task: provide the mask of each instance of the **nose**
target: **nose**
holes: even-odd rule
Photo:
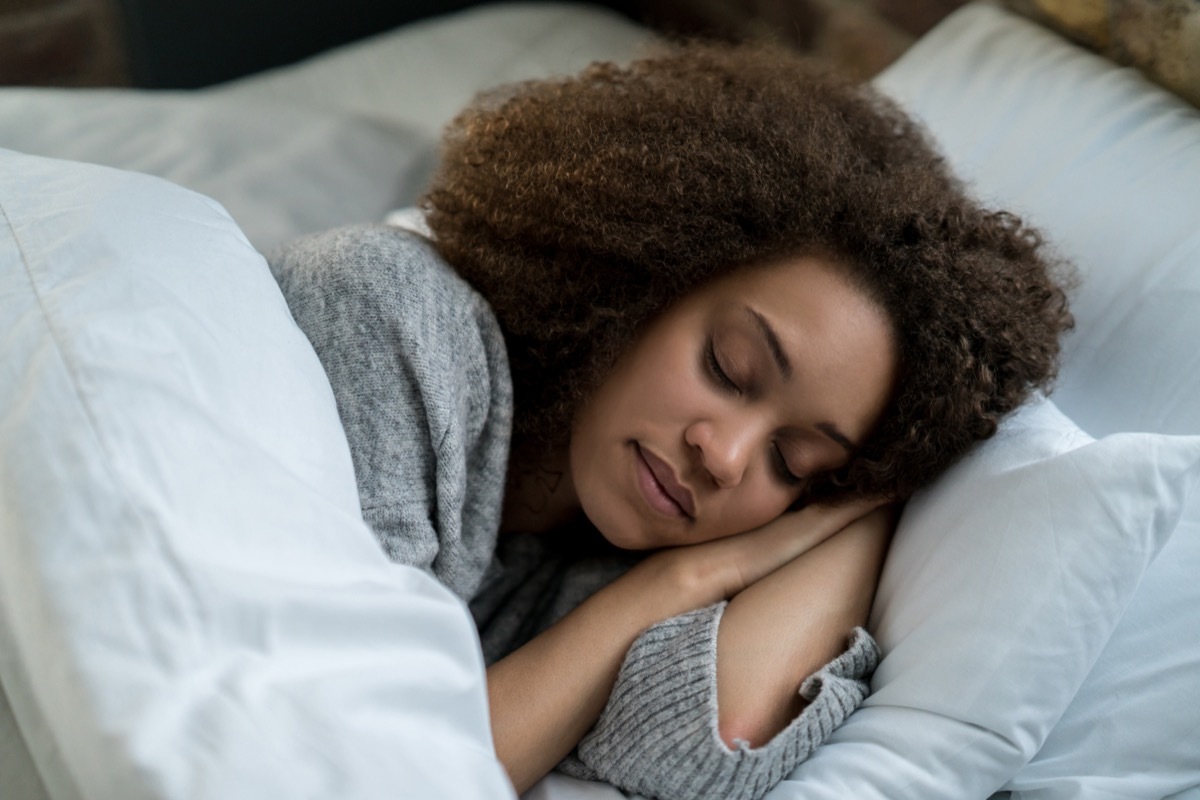
[[[733,419],[722,422],[706,420],[693,423],[685,431],[684,438],[703,468],[720,488],[733,488],[741,483],[753,454],[757,435],[752,426]]]

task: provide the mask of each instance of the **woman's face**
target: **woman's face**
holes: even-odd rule
[[[815,258],[804,258],[766,267],[746,268],[716,280],[684,298],[648,326],[575,418],[569,450],[571,477],[583,511],[605,537],[619,547],[637,549],[697,543],[751,530],[779,516],[796,500],[809,476],[843,465],[880,419],[897,377],[897,354],[885,313],[843,277],[836,267]]]

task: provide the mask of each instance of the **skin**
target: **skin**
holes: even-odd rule
[[[889,320],[833,266],[812,257],[777,265],[739,270],[698,290],[655,320],[627,353],[577,417],[569,448],[571,485],[587,517],[610,542],[622,548],[644,549],[704,542],[756,528],[779,516],[797,499],[806,477],[847,463],[855,442],[863,440],[882,415],[896,378],[897,364]],[[691,514],[671,517],[648,504],[638,480],[639,451],[647,452],[675,475]]]
[[[782,729],[803,707],[795,692],[802,680],[843,650],[849,629],[865,621],[892,526],[892,515],[875,501],[784,513],[797,498],[807,475],[842,465],[878,421],[892,391],[898,368],[890,324],[881,311],[828,262],[807,258],[736,271],[689,295],[650,324],[577,416],[567,454],[541,471],[515,468],[506,527],[541,530],[581,510],[615,546],[658,551],[584,602],[560,622],[487,670],[493,732],[497,753],[519,793],[531,786],[566,755],[599,717],[626,652],[641,631],[660,620],[731,597],[718,631],[718,726],[727,745],[738,738],[758,747]],[[666,493],[680,503],[656,501],[646,475],[668,473]],[[777,353],[763,333],[764,320],[779,344]]]

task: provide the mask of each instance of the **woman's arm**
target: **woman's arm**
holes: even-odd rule
[[[781,518],[756,531],[704,544],[665,550],[644,560],[615,582],[602,589],[545,632],[487,670],[493,734],[497,752],[518,791],[524,791],[566,756],[595,722],[604,707],[627,651],[643,630],[657,622],[737,594],[805,552],[810,551],[865,512],[866,505],[853,505],[833,509],[812,507]],[[820,643],[823,653],[830,643]],[[843,641],[848,628],[838,635]]]
[[[880,508],[853,522],[837,534],[736,595],[726,608],[719,625],[717,655],[718,714],[721,737],[730,747],[737,738],[759,748],[786,727],[807,705],[797,690],[802,681],[845,650],[847,635],[853,627],[865,625],[896,517],[895,507]]]

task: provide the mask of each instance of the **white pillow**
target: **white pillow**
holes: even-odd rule
[[[226,207],[258,250],[265,252],[297,236],[343,224],[377,220],[390,209],[416,200],[436,161],[436,140],[408,127],[259,98],[180,92],[0,88],[0,146],[30,154],[90,162],[156,175],[216,199]]]
[[[0,680],[50,798],[136,798],[509,797],[512,791],[491,747],[482,659],[472,623],[464,606],[427,574],[388,562],[361,518],[349,452],[325,375],[262,260],[218,204],[150,176],[0,151],[0,605]]]
[[[1200,255],[1194,224],[1200,213],[1200,121],[1196,112],[1140,78],[991,5],[975,4],[952,15],[881,76],[877,84],[929,124],[957,171],[993,204],[1015,210],[1046,230],[1056,248],[1079,264],[1083,281],[1074,303],[1077,320],[1056,399],[1069,415],[1097,434],[1125,430],[1200,433],[1200,374],[1194,346],[1200,339],[1200,274],[1193,268]],[[1001,539],[978,542],[923,589],[906,582],[943,559],[942,543],[929,534],[926,552],[903,543],[915,520],[909,512],[888,563],[875,612],[884,649],[893,648],[876,678],[876,695],[774,797],[963,798],[1005,787],[1021,798],[1158,797],[1200,784],[1195,753],[1200,751],[1195,709],[1200,707],[1200,638],[1179,609],[1200,605],[1198,584],[1179,575],[1200,558],[1200,502],[1192,501],[1159,559],[1149,567],[1122,620],[1120,597],[1145,567],[1153,547],[1091,575],[1104,603],[1065,610],[1098,616],[1085,628],[1061,631],[1086,648],[1064,653],[1062,663],[1017,694],[1010,675],[966,708],[980,673],[948,674],[943,666],[966,663],[958,649],[990,641],[997,658],[1010,664],[1037,640],[1051,646],[1056,620],[1039,620],[938,640],[936,620],[969,622],[954,583],[975,574],[974,596],[1011,610],[1010,586],[1026,591],[1033,572],[996,559],[994,548],[1030,536],[1030,530],[1006,528]],[[906,637],[926,631],[942,648],[926,655],[938,705],[920,691],[917,659]],[[1075,507],[1064,493],[1044,522],[1058,534]],[[930,715],[931,708],[946,712],[953,696],[965,703],[955,719],[991,724],[974,728]],[[1129,448],[1124,471],[1145,481],[1148,455]],[[1111,474],[1110,497],[1127,499],[1132,486]],[[929,492],[948,505],[955,473]],[[1008,731],[997,731],[999,702],[1012,702]],[[1090,674],[1079,673],[1105,642],[1105,627],[1113,632]],[[921,609],[934,615],[924,627],[910,628]],[[1054,563],[1074,572],[1096,560]],[[907,663],[908,696],[902,689],[900,663]],[[968,495],[992,504],[996,500],[973,488]],[[994,616],[981,604],[976,619]],[[1069,684],[1083,680],[1077,696]]]
[[[1006,786],[1014,800],[1092,800],[1096,798],[1163,798],[1191,788],[1190,799],[1200,800],[1200,623],[1197,618],[1200,602],[1200,526],[1181,524],[1146,574],[1142,584],[1086,681],[1033,760],[1019,771]]]
[[[23,736],[18,728],[6,695],[0,684],[0,776],[4,790],[4,800],[48,800],[44,785],[33,762]],[[0,658],[4,658],[5,648],[0,644]],[[5,667],[0,667],[0,675],[7,671]]]
[[[31,154],[91,162],[163,177],[221,201],[261,253],[297,236],[345,224],[380,220],[389,210],[414,203],[435,165],[441,128],[478,91],[502,82],[574,72],[598,59],[629,59],[652,35],[649,30],[610,10],[572,3],[498,3],[412,23],[294,64],[199,91],[81,90],[0,87],[0,146]]]
[[[887,559],[870,624],[885,654],[865,705],[768,797],[885,799],[985,797],[997,789],[1037,752],[1093,665],[1148,567],[1173,532],[1187,494],[1200,484],[1200,438],[1119,433],[1094,442],[1047,401],[1035,401],[1007,420],[995,437],[980,446],[907,505]]]
[[[650,30],[613,10],[576,2],[538,2],[487,3],[449,14],[421,20],[315,56],[300,63],[254,75],[206,89],[204,93],[255,103],[284,103],[339,112],[411,130],[433,141],[440,138],[441,129],[482,89],[516,81],[575,73],[596,60],[629,60],[655,37]]]
[[[975,5],[953,15],[880,77],[879,84],[929,124],[958,171],[998,205],[1014,209],[1046,229],[1056,247],[1080,265],[1083,282],[1073,305],[1079,325],[1068,341],[1067,358],[1055,400],[1069,416],[1095,435],[1128,429],[1194,434],[1200,431],[1200,363],[1195,356],[1200,334],[1200,237],[1196,236],[1200,199],[1200,112],[1145,80],[1140,74],[1092,55],[1025,20],[988,5]],[[1187,609],[1200,608],[1200,581],[1194,580],[1200,555],[1200,502],[1192,501],[1164,552],[1151,568],[1096,665],[1039,753],[1007,783],[1015,798],[1049,800],[1101,797],[1156,798],[1193,788],[1200,795],[1200,632]]]

